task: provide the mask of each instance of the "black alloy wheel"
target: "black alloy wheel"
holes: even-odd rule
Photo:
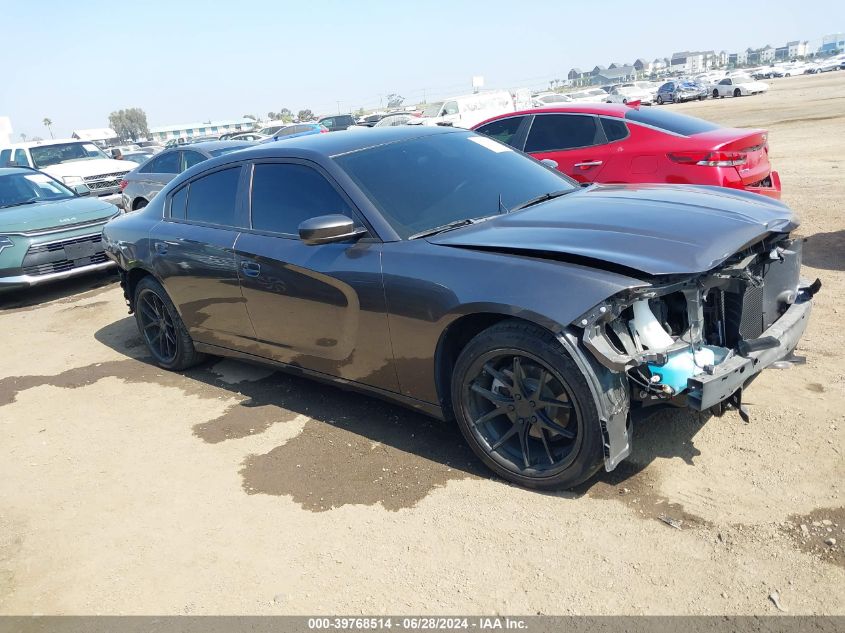
[[[663,105],[664,102],[662,96],[660,95],[658,95],[656,100],[658,105]]]
[[[600,424],[592,394],[581,371],[550,332],[529,323],[509,320],[492,327],[473,338],[462,351],[455,365],[452,381],[452,402],[458,425],[471,448],[487,466],[506,479],[527,487],[551,489],[575,486],[588,478],[601,466],[603,455]]]
[[[135,288],[134,305],[137,326],[148,349],[158,366],[170,370],[184,370],[204,360],[204,355],[195,350],[193,342],[178,312],[161,284],[153,277],[148,275],[140,280]]]
[[[537,474],[562,470],[570,464],[575,454],[580,434],[580,417],[562,378],[543,362],[519,350],[495,350],[480,358],[475,376],[466,376],[464,406],[478,439],[495,459],[510,469],[521,472],[529,471]]]
[[[140,294],[136,310],[138,310],[142,333],[149,350],[160,364],[168,364],[174,361],[178,352],[176,328],[172,318],[160,297],[152,291],[147,291]]]

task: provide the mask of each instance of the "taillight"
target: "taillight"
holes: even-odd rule
[[[122,179],[119,184],[119,190],[122,192],[128,185],[128,181],[124,179]]]
[[[732,152],[711,151],[707,152],[674,152],[667,155],[670,160],[680,164],[719,167],[729,167],[743,165],[747,159],[747,154],[742,152]]]

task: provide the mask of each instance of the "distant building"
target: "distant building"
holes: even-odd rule
[[[622,83],[622,82],[633,81],[636,77],[637,72],[633,65],[623,65],[615,68],[608,68],[593,76],[593,83],[600,85]]]
[[[836,50],[840,51],[845,50],[845,33],[835,33],[823,36],[821,44],[818,49],[818,53],[825,54],[831,53]]]
[[[759,50],[760,58],[760,63],[764,64],[773,62],[775,58],[775,49],[768,45]]]
[[[806,56],[809,52],[808,41],[795,41],[787,42],[787,50],[788,48],[787,58],[792,59]]]
[[[602,65],[596,65],[591,72],[591,75],[594,77],[600,73],[606,71],[607,69],[608,68]]]
[[[652,64],[646,61],[639,57],[633,64],[633,66],[638,73],[651,73]]]
[[[110,141],[118,139],[115,131],[110,128],[95,128],[93,129],[82,129],[73,131],[71,137],[80,140],[93,142],[97,144],[109,144]]]
[[[707,71],[712,66],[715,55],[714,51],[685,51],[674,53],[670,60],[669,70],[673,72],[679,72],[691,75]]]
[[[211,121],[206,123],[193,123],[178,125],[154,127],[149,129],[151,140],[166,141],[180,138],[191,139],[189,138],[252,130],[256,123],[251,119],[234,119],[232,120]]]

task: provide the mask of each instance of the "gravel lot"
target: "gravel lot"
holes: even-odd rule
[[[746,426],[735,413],[708,419],[684,412],[658,415],[636,429],[633,456],[620,468],[571,493],[533,493],[490,478],[464,446],[457,430],[372,399],[232,361],[213,362],[183,374],[166,373],[148,364],[142,343],[113,277],[99,276],[0,299],[3,358],[0,383],[0,614],[288,614],[325,613],[778,614],[770,594],[778,592],[780,606],[792,614],[845,614],[845,467],[845,305],[845,160],[845,72],[824,75],[773,80],[768,95],[668,106],[728,125],[769,128],[773,163],[782,175],[784,199],[803,216],[806,277],[824,282],[810,326],[799,348],[807,365],[765,372],[746,394],[752,418]]]

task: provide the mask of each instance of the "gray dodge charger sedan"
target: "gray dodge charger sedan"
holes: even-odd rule
[[[721,413],[742,408],[742,390],[767,366],[790,355],[806,326],[818,284],[800,281],[801,241],[790,236],[797,223],[787,206],[759,195],[710,187],[655,185],[579,187],[562,174],[488,137],[450,128],[394,127],[358,134],[316,135],[267,144],[199,163],[173,179],[143,210],[110,221],[103,232],[106,251],[120,266],[126,298],[154,362],[165,369],[184,370],[209,354],[247,359],[363,390],[456,423],[477,456],[501,477],[532,488],[570,487],[591,477],[602,465],[610,471],[631,452],[631,423],[662,406]]]

